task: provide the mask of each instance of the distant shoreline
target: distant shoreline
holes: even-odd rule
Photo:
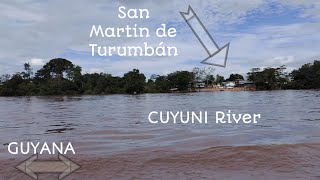
[[[230,74],[230,78],[226,79],[222,76],[218,75],[214,76],[212,69],[203,69],[195,68],[191,71],[176,71],[166,75],[158,75],[154,74],[147,80],[144,74],[137,69],[127,72],[121,77],[105,73],[81,74],[82,68],[63,58],[55,58],[46,63],[41,69],[34,73],[29,63],[24,63],[24,71],[16,73],[12,75],[4,75],[0,76],[0,96],[32,96],[37,95],[41,96],[52,95],[82,95],[131,94],[156,93],[171,93],[176,92],[180,93],[193,92],[242,91],[267,90],[298,89],[320,89],[320,77],[315,75],[320,71],[320,61],[315,60],[313,63],[305,64],[299,70],[294,70],[289,74],[283,70],[287,68],[284,65],[276,68],[253,68],[247,74],[247,81],[241,74]]]
[[[153,93],[149,92],[137,94],[118,93],[108,94],[67,94],[47,95],[33,95],[13,96],[0,96],[0,98],[5,97],[67,97],[90,96],[102,96],[121,95],[134,96],[138,95],[149,94],[183,94],[194,93],[213,92],[244,92],[242,91],[251,92],[262,92],[269,91],[267,92],[280,91],[320,91],[320,89],[293,89],[265,90],[250,90],[242,88],[236,88],[230,89],[224,88],[218,89],[220,88],[202,88],[201,90],[197,89],[194,91],[175,91],[171,92]]]
[[[257,91],[255,90],[254,90],[242,87],[235,87],[233,88],[206,88],[196,89],[198,93],[199,92],[213,92],[228,91]]]

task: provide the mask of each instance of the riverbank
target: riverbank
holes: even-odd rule
[[[249,89],[244,87],[236,87],[232,88],[201,88],[196,90],[196,92],[213,92],[228,91],[253,91],[253,89]]]

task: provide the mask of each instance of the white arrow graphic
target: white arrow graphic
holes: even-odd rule
[[[228,43],[224,46],[221,48],[219,47],[212,37],[199,18],[189,4],[188,11],[186,12],[180,12],[180,13],[193,32],[208,54],[208,57],[204,59],[201,63],[211,65],[223,67],[226,67],[227,58],[228,58],[229,47],[230,43]],[[209,41],[206,41],[200,37],[199,32],[192,26],[197,26],[197,25],[201,27],[200,31],[204,31],[204,33],[209,39]],[[219,64],[211,61],[213,61],[215,56],[219,55],[224,52],[223,57],[224,62],[223,64]],[[211,48],[209,47],[213,47],[213,49]]]
[[[59,173],[59,175],[58,179],[60,180],[64,178],[80,168],[80,166],[59,153],[59,157],[58,155],[59,160],[38,160],[38,154],[36,154],[31,157],[23,162],[16,166],[17,169],[23,172],[27,175],[31,177],[36,180],[38,179],[38,173]]]

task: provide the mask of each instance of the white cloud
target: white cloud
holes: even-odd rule
[[[36,58],[32,58],[30,63],[32,64],[30,65],[37,66],[43,66],[45,64],[45,60],[43,59]]]
[[[46,60],[58,57],[71,50],[85,52],[91,51],[88,44],[92,42],[104,45],[142,44],[146,39],[123,38],[115,39],[89,39],[89,33],[92,25],[97,24],[114,27],[120,27],[130,24],[149,27],[153,30],[162,23],[167,23],[177,28],[178,34],[176,38],[171,39],[150,38],[146,40],[156,44],[164,40],[166,44],[178,46],[180,56],[163,58],[127,57],[119,60],[99,59],[84,57],[75,57],[71,59],[75,64],[82,66],[84,71],[93,72],[103,70],[108,73],[120,75],[133,68],[139,68],[142,72],[163,74],[175,70],[192,68],[194,66],[202,66],[199,62],[206,57],[206,53],[189,28],[181,18],[179,11],[186,11],[189,4],[193,7],[207,28],[213,31],[214,36],[226,41],[217,43],[221,46],[230,41],[230,52],[227,69],[216,68],[218,73],[225,74],[232,72],[245,72],[253,66],[277,66],[285,63],[294,68],[310,60],[311,57],[319,57],[320,33],[320,5],[319,1],[307,0],[249,0],[245,1],[229,0],[199,0],[177,1],[168,0],[158,1],[130,1],[126,0],[114,1],[98,0],[94,1],[78,0],[37,1],[23,0],[19,1],[7,0],[0,2],[1,13],[0,34],[2,38],[0,42],[0,74],[17,72],[22,66],[21,62],[31,59],[31,65],[42,66]],[[275,25],[269,24],[262,26],[252,27],[247,30],[226,31],[227,27],[231,27],[246,21],[246,15],[262,11],[276,14],[275,10],[267,9],[267,3],[280,3],[284,6],[303,8],[301,16],[307,16],[315,19],[313,23],[308,22],[282,25]],[[117,18],[117,9],[121,4],[129,8],[149,8],[151,19],[130,20]]]
[[[277,0],[280,2],[286,5],[296,7],[304,8],[304,10],[301,16],[304,17],[310,17],[318,19],[320,19],[320,1],[316,0]]]
[[[15,3],[14,1],[6,1],[8,2],[0,3],[0,10],[1,8],[0,15],[1,17],[5,17],[8,20],[16,21],[24,23],[38,22],[38,23],[44,20],[44,18],[42,14],[39,13],[43,10],[41,10],[41,6],[37,6],[37,4],[33,4],[32,6],[28,5],[28,3],[24,3],[24,4],[22,7],[19,3]]]

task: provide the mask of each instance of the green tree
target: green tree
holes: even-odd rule
[[[238,74],[231,74],[228,79],[225,80],[228,81],[233,81],[240,80],[244,80],[244,77],[242,75]]]
[[[178,88],[179,91],[185,91],[189,88],[193,87],[194,79],[195,76],[193,72],[185,71],[176,71],[176,72],[169,74],[167,78],[172,89],[173,88]]]
[[[21,72],[21,76],[25,79],[30,80],[33,74],[33,72],[30,64],[29,63],[25,63],[24,66],[24,72]]]
[[[159,92],[163,93],[167,92],[170,92],[170,83],[167,76],[158,76],[155,81],[155,87],[158,93]]]
[[[148,80],[145,86],[145,92],[148,93],[157,93],[161,91],[156,87],[156,83],[155,82],[159,76],[160,75],[152,74],[150,78]]]
[[[14,74],[12,77],[9,75],[3,75],[0,79],[1,79],[0,86],[0,95],[5,96],[18,96],[29,95],[33,95],[35,91],[35,87],[31,80],[33,78],[31,77],[33,73],[29,63],[25,63],[24,66],[24,72]]]
[[[257,77],[259,73],[261,70],[260,68],[253,68],[250,70],[251,71],[247,73],[248,79],[250,81],[256,82],[258,77]]]
[[[137,69],[133,69],[133,70],[126,73],[123,78],[125,83],[125,92],[131,94],[139,93],[143,93],[144,92],[144,88],[146,81],[145,83],[146,78],[144,74],[140,73],[141,72]]]
[[[218,74],[217,73],[215,80],[216,78],[216,83],[219,84],[220,84],[224,81],[225,81],[224,77]]]
[[[291,86],[291,88],[298,89],[319,89],[320,87],[320,62],[319,60],[315,60],[313,63],[309,63],[304,65],[300,68],[297,70],[293,70],[291,74],[290,75],[292,79]]]
[[[207,75],[206,77],[207,81],[207,85],[211,85],[214,84],[215,80],[215,79],[214,75]]]
[[[287,74],[284,70],[287,68],[284,66],[279,66],[281,67],[273,68],[269,67],[262,70],[259,68],[255,68],[251,69],[251,72],[247,73],[248,75],[248,80],[253,81],[256,85],[258,90],[270,90],[281,89],[286,88],[288,81]]]
[[[64,74],[68,77],[72,76],[69,74],[72,73],[75,69],[73,63],[68,60],[61,58],[57,58],[51,60],[43,66],[43,68],[39,70],[36,74],[37,77],[40,78],[48,79],[53,78],[63,79],[64,78]]]
[[[9,74],[5,74],[1,76],[0,79],[0,85],[1,85],[7,81],[10,80],[11,76]]]
[[[192,71],[194,75],[194,79],[195,83],[204,82],[205,80],[205,70],[204,68],[194,67]]]
[[[3,83],[2,87],[1,88],[0,95],[3,96],[22,96],[27,94],[28,93],[21,88],[23,83],[24,83],[24,79],[22,78],[20,74],[14,74],[10,79]]]
[[[55,95],[72,94],[76,94],[81,93],[81,67],[77,66],[74,66],[72,62],[68,60],[61,58],[57,58],[51,60],[42,67],[41,69],[37,71],[34,82],[39,90],[39,94],[44,95]]]

